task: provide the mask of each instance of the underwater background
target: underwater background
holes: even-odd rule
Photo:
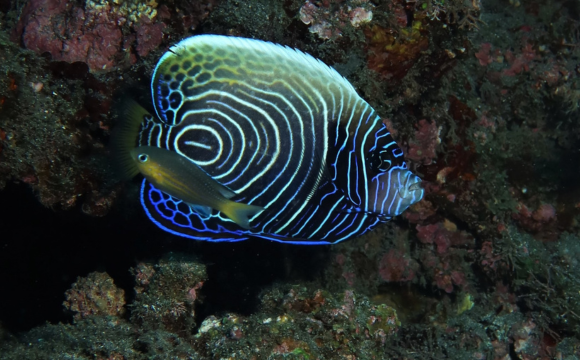
[[[580,359],[580,2],[576,0],[266,0],[160,1],[117,0],[0,0],[0,359]],[[423,179],[425,196],[401,215],[362,236],[328,246],[289,245],[255,238],[235,243],[212,243],[181,238],[163,231],[149,221],[139,202],[140,178],[121,183],[111,174],[110,132],[119,121],[113,110],[120,94],[127,94],[144,104],[151,104],[150,81],[159,58],[181,39],[198,34],[215,34],[264,40],[303,50],[333,67],[352,84],[360,96],[374,108],[402,150],[409,169]]]

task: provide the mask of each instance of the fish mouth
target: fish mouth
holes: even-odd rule
[[[408,188],[409,191],[422,190],[423,188],[423,184],[421,180],[419,178],[419,181],[412,183]]]
[[[410,205],[419,201],[422,199],[424,191],[422,180],[412,172],[408,171],[403,182],[400,190],[398,195],[403,199],[410,201]]]

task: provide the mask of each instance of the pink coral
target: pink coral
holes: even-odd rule
[[[518,221],[521,226],[527,230],[533,232],[538,232],[551,229],[549,228],[556,223],[556,210],[551,204],[541,204],[535,211],[531,211],[525,204],[521,203],[517,205],[517,213],[512,214],[512,218]]]
[[[418,224],[417,229],[417,236],[422,243],[427,244],[436,244],[437,253],[442,254],[446,252],[450,245],[451,240],[450,239],[451,232],[444,228],[441,223],[437,223],[423,226]]]
[[[157,22],[156,18],[151,19],[143,15],[138,21],[128,23],[126,18],[118,11],[113,11],[112,7],[108,5],[100,8],[79,5],[73,2],[67,2],[55,0],[31,0],[24,8],[20,17],[13,37],[22,42],[25,47],[39,53],[50,53],[53,60],[64,61],[72,63],[78,61],[87,63],[91,72],[105,72],[113,70],[118,67],[128,66],[135,58],[130,47],[134,35],[123,36],[123,26],[132,28],[136,32],[137,44],[137,52],[140,56],[144,56],[161,44],[165,24]]]
[[[145,263],[139,263],[132,271],[135,276],[136,285],[135,289],[136,293],[142,293],[146,288],[149,284],[152,277],[155,273],[154,267],[152,265]]]
[[[436,157],[436,149],[440,141],[439,135],[440,129],[435,122],[430,122],[424,119],[421,119],[418,124],[414,139],[410,141],[406,157],[410,160],[427,165],[431,164]]]
[[[469,285],[467,281],[466,275],[462,272],[457,270],[450,270],[450,266],[449,263],[443,263],[436,267],[434,277],[435,284],[439,289],[443,290],[447,293],[452,293],[454,289],[454,285],[459,287],[465,290]]]
[[[543,204],[537,208],[531,215],[533,219],[539,222],[543,223],[547,223],[555,219],[556,217],[556,213],[555,209],[552,205],[548,204]]]
[[[492,63],[494,59],[490,56],[491,44],[489,43],[482,43],[481,46],[480,50],[476,53],[475,52],[475,57],[479,60],[479,64],[482,66],[486,66]]]
[[[426,225],[417,225],[417,236],[421,243],[432,246],[425,247],[422,252],[421,259],[423,267],[431,273],[434,285],[448,293],[453,292],[455,285],[465,290],[469,287],[464,265],[460,260],[462,257],[463,248],[474,248],[474,238],[469,234],[463,231],[459,231],[454,223],[447,220],[442,222]]]
[[[480,252],[480,254],[482,257],[481,263],[485,268],[495,270],[498,268],[498,264],[501,260],[501,256],[494,253],[492,243],[489,241],[485,241],[482,245]]]
[[[116,17],[111,17],[106,13],[97,13],[88,12],[72,3],[53,0],[32,0],[25,7],[19,21],[22,27],[22,42],[26,47],[39,53],[49,52],[55,60],[71,62],[80,61],[86,62],[92,71],[105,71],[113,69],[117,61],[116,57],[121,49],[122,33]]]
[[[65,32],[65,27],[63,23],[55,24],[52,23],[53,16],[65,13],[70,10],[72,4],[67,2],[55,0],[31,0],[24,8],[17,28],[17,32],[23,32],[22,40],[28,49],[41,53],[47,52],[52,53],[61,52],[63,45],[62,37],[63,39]]]
[[[475,55],[481,66],[486,66],[494,63],[503,64],[507,63],[510,67],[502,69],[501,73],[495,73],[494,78],[499,75],[503,76],[512,77],[523,72],[529,71],[533,61],[538,57],[532,44],[529,43],[527,38],[524,38],[524,43],[520,53],[515,53],[510,50],[504,50],[498,49],[491,51],[492,47],[490,43],[482,43],[479,51]]]
[[[137,45],[136,49],[139,56],[147,56],[149,52],[157,48],[161,43],[163,39],[163,31],[166,26],[164,23],[155,23],[151,20],[145,16],[142,16],[140,23],[135,27],[137,39]]]
[[[205,282],[201,281],[188,290],[186,297],[189,302],[193,303],[198,298],[197,291],[197,290],[201,289],[204,283]]]
[[[396,249],[391,249],[387,254],[383,255],[379,263],[379,274],[384,281],[391,282],[404,282],[413,280],[415,276],[415,272],[418,267],[417,263],[402,252]]]
[[[532,45],[526,42],[520,54],[514,55],[509,49],[504,56],[510,65],[510,68],[502,70],[502,75],[507,76],[514,76],[524,71],[529,71],[531,62],[536,56],[535,51],[532,46]]]
[[[470,235],[462,231],[458,231],[455,225],[446,219],[442,222],[426,225],[417,225],[417,236],[420,241],[425,244],[435,244],[438,255],[446,253],[451,246],[471,246],[473,243],[473,237]]]

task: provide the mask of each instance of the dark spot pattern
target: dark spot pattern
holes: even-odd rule
[[[197,65],[192,68],[192,69],[188,71],[187,75],[190,77],[194,77],[199,74],[202,70],[201,66]]]
[[[234,67],[234,68],[239,66],[240,64],[239,59],[227,58],[223,60],[224,64],[228,66],[229,67]]]
[[[197,77],[197,81],[198,83],[202,83],[206,82],[210,80],[211,76],[209,73],[202,73]]]
[[[215,60],[214,62],[210,63],[204,63],[203,65],[204,69],[209,70],[207,71],[212,71],[221,65],[222,65],[222,61],[220,60]]]
[[[161,97],[165,98],[166,97],[168,96],[170,92],[169,88],[167,84],[161,84],[160,87],[160,91]]]
[[[182,95],[178,92],[173,92],[169,97],[169,101],[171,108],[176,109],[181,104],[182,100]]]

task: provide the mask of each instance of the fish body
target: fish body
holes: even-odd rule
[[[198,167],[209,181],[232,192],[232,201],[264,209],[253,213],[244,228],[214,205],[207,211],[199,211],[176,193],[162,190],[161,179],[145,179],[141,190],[141,202],[151,220],[164,230],[189,238],[212,241],[239,241],[255,236],[276,241],[303,244],[331,244],[363,234],[400,213],[423,196],[419,178],[408,170],[401,151],[372,107],[360,97],[350,83],[330,67],[300,51],[263,41],[212,35],[199,35],[181,41],[161,58],[154,72],[151,87],[156,117],[141,110],[132,111],[129,116],[141,121],[135,146],[161,148]],[[196,180],[188,183],[187,189],[199,189]]]
[[[186,158],[176,153],[159,147],[139,146],[131,150],[131,155],[141,174],[159,190],[175,199],[179,199],[203,215],[209,215],[213,208],[225,214],[244,229],[249,229],[249,218],[262,211],[261,207],[238,203],[231,200],[236,194],[218,182],[214,180],[199,167]]]

